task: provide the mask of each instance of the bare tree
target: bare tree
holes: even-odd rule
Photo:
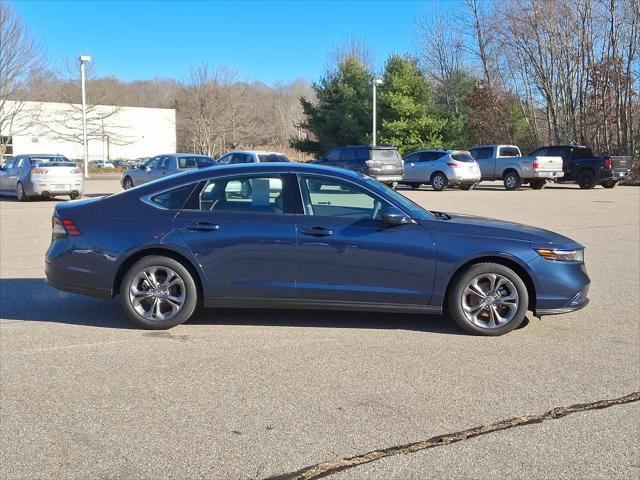
[[[29,72],[41,66],[43,59],[39,45],[26,28],[21,19],[15,12],[10,4],[6,2],[0,2],[0,160],[5,152],[6,147],[11,137],[28,129],[31,125],[30,120],[22,115],[25,94],[28,89]]]
[[[329,55],[329,63],[326,69],[328,73],[332,72],[348,58],[356,58],[371,72],[375,72],[375,58],[370,46],[363,40],[352,36],[338,44],[334,45]]]

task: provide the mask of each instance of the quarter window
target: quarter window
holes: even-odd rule
[[[151,197],[151,200],[162,207],[173,210],[182,208],[190,194],[194,188],[194,184],[180,187],[161,193]]]
[[[347,182],[323,177],[301,176],[300,185],[306,215],[345,218],[379,220],[382,208],[388,206],[387,202],[379,199],[360,187]]]
[[[284,214],[284,178],[278,174],[269,176],[222,178],[208,181],[200,193],[199,200],[199,210],[219,213],[230,212],[266,214]]]
[[[482,148],[478,148],[470,150],[471,155],[477,160],[480,160],[493,158],[493,150],[495,150],[491,147],[486,147]]]

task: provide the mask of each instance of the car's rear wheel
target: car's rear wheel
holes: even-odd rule
[[[505,189],[510,191],[519,189],[521,185],[521,179],[517,172],[511,171],[504,174],[503,181]]]
[[[546,185],[546,180],[532,180],[530,183],[530,187],[535,190],[539,190],[543,189]]]
[[[124,180],[123,183],[123,187],[126,191],[127,190],[134,187],[134,184],[132,180],[128,175]]]
[[[448,179],[443,173],[437,172],[432,176],[431,181],[432,188],[436,191],[442,191],[446,189],[448,185]]]
[[[16,197],[18,201],[22,202],[29,201],[29,197],[26,193],[23,184],[19,181],[16,186]]]
[[[184,322],[191,317],[196,307],[198,296],[195,282],[189,271],[179,262],[171,258],[160,256],[149,256],[141,259],[129,268],[122,281],[120,289],[121,304],[128,317],[137,324],[148,329],[168,329]]]
[[[604,188],[611,189],[615,187],[617,183],[618,182],[613,181],[610,181],[602,183],[602,185]]]
[[[496,336],[505,334],[515,329],[524,321],[529,302],[528,291],[522,279],[511,269],[503,265],[494,263],[480,263],[471,266],[456,278],[448,296],[447,303],[449,312],[453,320],[465,331],[476,335]]]
[[[578,186],[582,189],[593,189],[596,185],[596,179],[595,175],[592,171],[586,170],[579,173],[577,179]]]
[[[409,184],[412,189],[419,189],[421,185],[420,183],[411,183]]]
[[[72,200],[73,200],[77,199],[80,195],[80,193],[78,192],[72,192],[69,194],[69,198]]]
[[[472,190],[476,185],[475,183],[473,184],[460,184],[459,187],[461,190],[466,191]]]

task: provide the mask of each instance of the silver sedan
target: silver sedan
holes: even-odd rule
[[[7,195],[15,195],[19,201],[26,201],[35,196],[53,197],[65,195],[72,199],[79,197],[83,191],[83,178],[82,171],[76,163],[59,154],[25,154],[9,158],[0,169],[0,193]]]

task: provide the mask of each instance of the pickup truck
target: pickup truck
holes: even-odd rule
[[[613,188],[622,177],[618,177],[614,176],[613,162],[609,156],[594,156],[592,151],[589,147],[574,145],[559,145],[542,147],[533,152],[532,155],[545,155],[558,156],[562,158],[564,175],[559,181],[564,182],[576,182],[581,189],[591,189],[599,184],[606,188]]]
[[[124,171],[121,176],[120,183],[125,190],[142,184],[191,169],[212,167],[217,165],[216,161],[209,157],[202,155],[187,153],[159,155],[148,160],[144,165]]]
[[[563,177],[563,162],[560,156],[534,154],[522,158],[520,150],[517,146],[509,145],[485,145],[473,147],[469,151],[479,165],[481,173],[481,180],[503,180],[505,188],[509,190],[517,190],[522,185],[528,183],[534,190],[542,189],[546,184],[547,180],[554,180]]]

